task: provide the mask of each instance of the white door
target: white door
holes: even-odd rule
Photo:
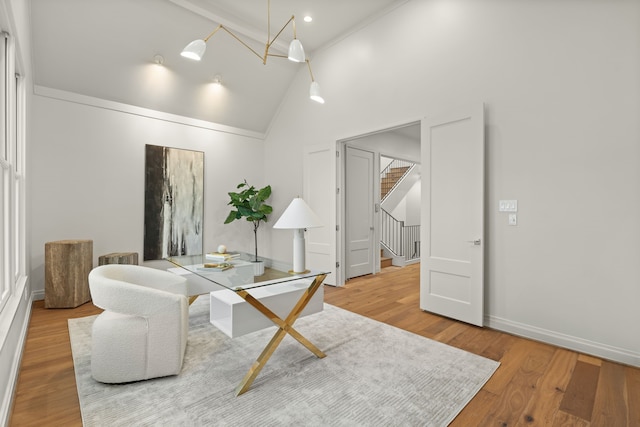
[[[483,278],[484,248],[484,123],[483,104],[422,121],[422,163],[423,171],[422,192],[420,298],[420,305],[422,309],[479,326],[483,326],[484,283]]]
[[[339,282],[336,273],[336,153],[335,142],[328,144],[305,146],[303,162],[303,198],[309,206],[319,217],[323,223],[323,227],[308,229],[305,236],[306,244],[306,268],[319,269],[330,272],[323,283],[336,286]]]
[[[347,146],[346,151],[345,201],[346,223],[345,231],[346,243],[346,279],[374,273],[374,181],[374,153]]]

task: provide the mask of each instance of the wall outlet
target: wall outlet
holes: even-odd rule
[[[517,225],[517,214],[515,213],[510,213],[508,217],[508,223],[513,226]]]

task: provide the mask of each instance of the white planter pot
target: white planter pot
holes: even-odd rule
[[[264,263],[261,261],[252,261],[252,262],[254,269],[254,276],[260,276],[264,274],[265,266],[264,268]]]

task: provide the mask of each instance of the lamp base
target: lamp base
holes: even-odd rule
[[[293,246],[293,261],[291,273],[292,272],[295,274],[299,274],[307,271],[305,264],[305,244],[304,229],[294,229]]]
[[[253,265],[254,272],[254,276],[260,276],[264,274],[265,273],[265,269],[264,262],[262,261],[250,261]]]
[[[288,273],[293,275],[302,274],[310,273],[310,270],[306,269],[308,270],[305,270],[301,272],[296,272],[292,270],[288,270]]]

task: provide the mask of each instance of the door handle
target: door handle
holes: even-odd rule
[[[477,239],[475,240],[467,241],[468,243],[472,243],[477,246],[481,244],[481,239]]]

